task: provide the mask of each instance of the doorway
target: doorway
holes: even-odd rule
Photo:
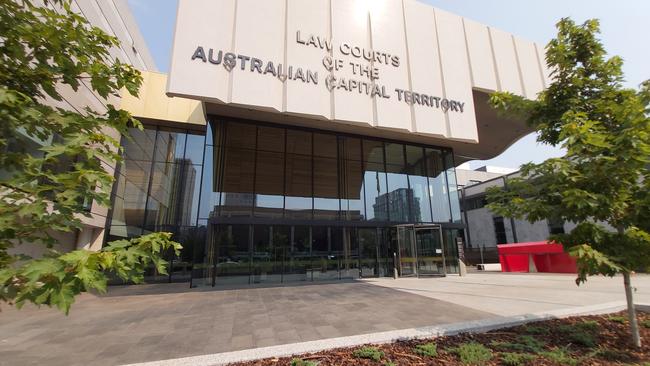
[[[442,231],[440,225],[397,225],[398,259],[398,268],[400,277],[441,276],[446,276],[446,271]]]

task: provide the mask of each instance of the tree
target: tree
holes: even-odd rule
[[[539,134],[538,141],[567,149],[566,156],[547,160],[540,164],[526,164],[521,167],[521,177],[509,179],[507,189],[494,188],[488,191],[488,207],[496,213],[509,217],[524,218],[532,222],[545,219],[572,222],[577,225],[570,233],[551,236],[550,240],[563,244],[566,251],[576,258],[578,267],[577,285],[582,284],[590,275],[623,276],[633,343],[639,348],[641,344],[632,294],[630,275],[637,270],[646,270],[650,265],[650,82],[644,82],[638,90],[623,88],[622,60],[618,57],[608,57],[598,37],[599,21],[591,20],[579,25],[566,18],[557,23],[558,35],[546,46],[546,61],[552,72],[550,86],[533,101],[501,91],[492,95],[489,102],[502,113],[523,117]]]
[[[172,241],[170,233],[155,233],[138,238],[111,243],[98,252],[78,250],[63,254],[52,250],[42,259],[29,259],[9,249],[27,243],[37,243],[51,248],[58,243],[56,234],[74,232],[82,227],[82,216],[91,216],[87,209],[88,203],[94,201],[102,205],[110,205],[110,192],[114,178],[103,167],[120,161],[120,142],[106,134],[107,129],[113,129],[126,136],[129,127],[142,128],[141,124],[126,112],[108,104],[106,111],[95,111],[87,108],[81,113],[52,107],[47,101],[62,101],[60,90],[64,88],[78,89],[87,87],[106,100],[114,96],[123,88],[136,96],[142,80],[139,72],[129,65],[110,59],[109,49],[119,45],[117,39],[92,26],[81,16],[72,11],[69,0],[45,0],[45,7],[36,6],[29,0],[0,0],[0,130],[0,300],[18,306],[28,302],[40,305],[56,306],[67,314],[76,295],[90,289],[105,291],[109,271],[126,281],[142,282],[145,267],[153,263],[159,272],[166,273],[166,264],[161,253],[170,250],[178,254],[181,245]],[[28,148],[30,141],[40,141],[42,146],[35,149]]]

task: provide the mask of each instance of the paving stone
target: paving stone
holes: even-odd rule
[[[236,336],[233,336],[231,340],[231,346],[233,350],[244,349],[253,348],[254,346],[254,340],[252,335],[240,335]]]
[[[270,338],[266,338],[256,339],[255,342],[255,347],[263,347],[270,346],[278,344],[278,340],[277,339],[273,337],[268,337]]]
[[[319,326],[315,327],[316,332],[323,338],[333,338],[337,337],[342,336],[342,334],[341,330],[334,327],[330,325],[327,325],[323,326]]]
[[[258,328],[253,331],[254,338],[271,338],[273,337],[275,333],[273,329],[271,328]]]
[[[238,350],[367,333],[382,330],[394,330],[409,327],[434,325],[433,320],[447,323],[485,318],[489,314],[421,296],[362,282],[341,282],[267,288],[248,287],[241,289],[188,289],[186,284],[171,284],[111,287],[106,296],[81,295],[73,306],[69,318],[52,309],[37,309],[28,305],[21,311],[9,308],[0,313],[0,365],[60,365],[71,366],[92,364],[98,366],[140,362]]]

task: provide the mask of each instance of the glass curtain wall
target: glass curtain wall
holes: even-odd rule
[[[363,182],[366,206],[366,216],[365,217],[367,221],[388,221],[388,203],[386,198],[388,193],[387,182],[386,178],[384,146],[383,142],[374,140],[367,140],[363,139],[363,165]]]
[[[428,177],[429,193],[431,200],[433,222],[451,222],[451,213],[449,191],[449,186],[442,153],[439,149],[425,148],[425,156],[426,172]]]
[[[339,150],[338,161],[338,169],[339,173],[338,178],[339,183],[340,205],[340,219],[343,221],[360,221],[365,219],[365,200],[364,189],[362,152],[361,139],[352,137],[338,136],[338,143]]]
[[[364,221],[406,223],[452,222],[460,219],[457,190],[448,188],[455,183],[455,171],[451,163],[452,153],[443,150],[399,143],[301,130],[262,126],[240,122],[214,123],[214,137],[208,140],[205,150],[205,166],[212,165],[203,177],[201,206],[199,210],[199,219],[251,217],[284,220],[304,220],[350,222]]]
[[[445,166],[447,167],[446,172],[449,190],[450,190],[449,195],[452,221],[455,223],[461,223],[460,196],[460,191],[458,190],[454,162],[452,153],[448,151],[444,151]]]
[[[169,129],[162,127],[146,126],[144,130],[133,128],[129,131],[130,138],[123,138],[124,159],[116,171],[116,183],[113,190],[113,204],[110,215],[110,222],[106,241],[131,238],[152,232],[163,231],[172,232],[175,240],[183,243],[183,251],[179,257],[173,257],[170,252],[165,257],[170,261],[169,276],[159,276],[152,267],[146,274],[146,281],[187,281],[190,277],[190,271],[193,261],[193,246],[198,245],[203,246],[205,239],[205,229],[197,226],[205,141],[205,134],[186,130]]]
[[[172,277],[162,278],[151,272],[149,279],[170,280],[188,279],[191,267],[193,280],[208,284],[216,279],[224,283],[258,283],[342,279],[363,276],[391,276],[396,245],[395,224],[442,223],[452,224],[460,220],[452,151],[424,146],[297,128],[290,128],[243,121],[217,120],[208,124],[206,134],[155,126],[131,131],[132,138],[123,140],[125,159],[118,169],[108,240],[132,237],[155,231],[171,231],[184,247],[182,256],[171,259]]]
[[[389,221],[401,223],[412,222],[421,222],[420,206],[413,201],[414,196],[409,186],[408,177],[406,170],[404,148],[404,144],[392,143],[385,143],[386,166],[388,194],[379,196],[377,200],[383,205],[387,205],[389,214],[388,215]]]

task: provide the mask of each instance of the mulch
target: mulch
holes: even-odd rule
[[[423,340],[400,341],[388,344],[372,345],[385,353],[380,362],[354,357],[353,352],[364,346],[328,350],[316,353],[283,358],[276,358],[232,364],[234,366],[280,366],[291,365],[291,360],[297,357],[316,362],[318,366],[369,365],[385,365],[389,361],[396,365],[464,365],[452,349],[464,343],[473,342],[480,343],[492,351],[492,359],[481,365],[503,365],[501,357],[506,350],[497,346],[493,342],[504,342],[517,343],[524,336],[533,337],[543,343],[543,351],[551,351],[558,348],[563,349],[581,365],[650,365],[650,314],[638,312],[638,318],[642,340],[646,341],[642,348],[637,349],[631,345],[626,312],[595,316],[584,316],[530,323],[520,326],[476,334],[463,334]],[[572,341],[572,337],[565,331],[568,326],[578,326],[586,321],[596,321],[598,325],[597,329],[591,333],[596,341],[596,346],[590,347]],[[414,354],[414,346],[431,342],[437,343],[438,356],[428,357]],[[524,365],[562,365],[536,352],[534,361],[528,361]],[[604,349],[608,352],[596,352]],[[619,317],[625,317],[625,322]]]

